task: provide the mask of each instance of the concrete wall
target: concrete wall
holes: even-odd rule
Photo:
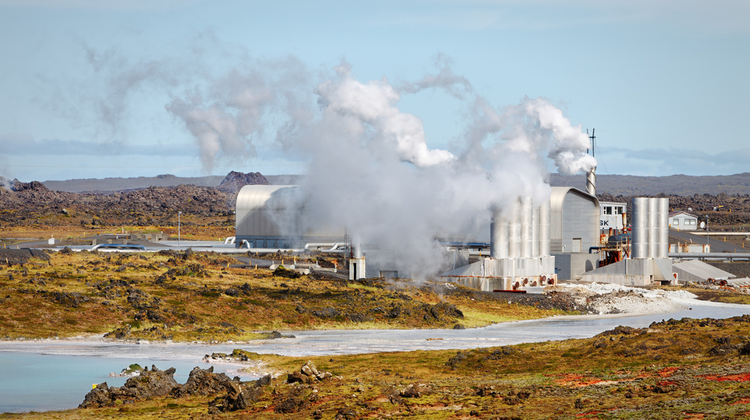
[[[577,280],[586,272],[596,269],[598,267],[599,259],[599,254],[597,253],[592,254],[584,253],[554,253],[555,260],[555,270],[558,280]]]

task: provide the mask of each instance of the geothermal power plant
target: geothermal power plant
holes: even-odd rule
[[[727,273],[695,260],[678,268],[669,256],[669,201],[665,198],[635,198],[629,203],[630,215],[625,212],[626,204],[622,204],[622,214],[616,214],[618,229],[600,229],[601,205],[596,197],[595,168],[586,173],[587,192],[569,187],[552,187],[548,200],[536,203],[531,196],[524,196],[487,211],[489,242],[436,240],[445,262],[431,276],[484,291],[540,292],[546,286],[556,285],[560,281],[576,281],[610,283],[632,286],[645,286],[656,283],[673,284],[682,278],[695,280],[701,276],[727,277]],[[303,228],[305,205],[298,199],[301,187],[293,185],[251,185],[242,188],[237,198],[236,219],[236,246],[262,252],[275,252],[279,250],[310,250],[343,254],[348,257],[348,276],[352,280],[373,277],[412,277],[413,273],[404,268],[390,250],[355,240],[356,229],[349,231],[342,226],[325,228]],[[627,217],[631,225],[630,236],[626,233]]]

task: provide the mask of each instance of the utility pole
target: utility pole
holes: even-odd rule
[[[706,215],[706,227],[707,245],[711,246],[710,245],[709,236],[709,224],[708,226],[709,217],[710,216]]]

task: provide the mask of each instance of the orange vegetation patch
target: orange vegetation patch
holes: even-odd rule
[[[746,374],[739,374],[722,376],[718,375],[702,375],[705,379],[709,380],[720,381],[728,381],[745,382],[750,381],[750,373]]]
[[[735,402],[730,404],[731,405],[750,404],[750,398],[746,397],[745,398],[741,398],[741,399]]]
[[[558,375],[544,375],[550,377],[559,376],[554,381],[557,385],[573,387],[584,387],[592,385],[613,385],[622,382],[630,382],[634,380],[633,378],[627,379],[623,379],[612,381],[608,381],[593,377],[581,375],[582,374],[562,374]]]
[[[590,411],[592,412],[581,413],[574,415],[578,418],[582,420],[588,419],[589,417],[587,416],[596,416],[602,412],[598,411]]]
[[[662,377],[663,378],[671,376],[678,370],[681,368],[675,367],[668,367],[663,369],[662,369],[657,372],[658,376]]]
[[[683,413],[686,417],[685,416],[685,420],[700,420],[705,418],[705,414],[701,413]]]
[[[591,385],[596,384],[602,382],[602,380],[597,378],[589,377],[585,377],[579,374],[564,374],[559,378],[554,381],[559,385],[565,386],[582,387]]]
[[[659,387],[660,386],[664,386],[674,385],[678,384],[674,381],[662,381],[658,382]]]

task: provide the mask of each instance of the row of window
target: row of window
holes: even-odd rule
[[[682,225],[687,226],[693,225],[693,226],[697,224],[697,220],[695,219],[682,219],[683,222]],[[679,226],[680,224],[680,219],[675,218],[677,219],[673,219],[673,225],[675,226]]]
[[[603,214],[608,215],[612,215],[614,209],[614,214],[620,215],[625,213],[625,208],[622,206],[604,206],[603,209]]]

